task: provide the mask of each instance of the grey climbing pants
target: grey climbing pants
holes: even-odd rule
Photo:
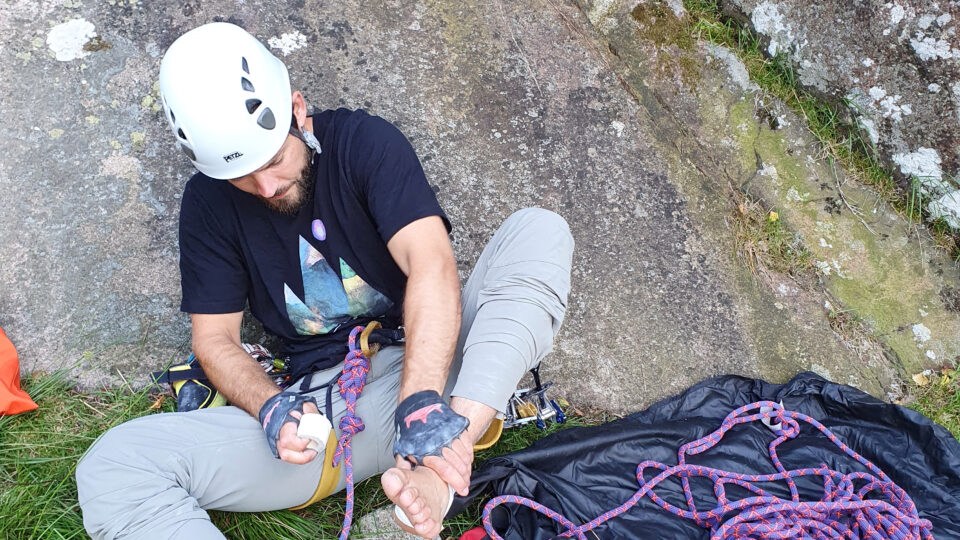
[[[210,521],[206,510],[267,511],[293,507],[307,502],[317,489],[323,470],[322,455],[305,465],[293,465],[272,457],[259,422],[239,408],[228,406],[181,413],[156,414],[129,421],[106,432],[93,444],[77,466],[76,479],[85,528],[93,538],[225,538]],[[548,354],[563,319],[569,291],[573,244],[567,223],[559,216],[546,210],[530,208],[516,212],[502,224],[482,253],[462,293],[462,326],[445,394],[481,402],[502,412],[522,375]],[[352,441],[354,478],[357,482],[393,467],[394,418],[404,354],[403,346],[391,346],[373,356],[367,382],[357,402],[356,413],[366,426]],[[334,429],[347,409],[338,393],[334,391],[332,404]],[[339,367],[312,374],[317,384],[330,380]],[[338,468],[337,491],[344,488],[343,467]],[[326,399],[325,390],[314,393],[321,405]]]

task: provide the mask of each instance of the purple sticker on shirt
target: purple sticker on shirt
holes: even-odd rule
[[[312,221],[312,233],[315,238],[320,241],[324,241],[326,238],[326,232],[325,227],[323,223],[320,219],[316,219]]]

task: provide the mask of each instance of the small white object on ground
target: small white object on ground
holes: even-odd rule
[[[312,439],[307,447],[320,453],[324,451],[332,426],[330,422],[325,415],[316,413],[305,413],[300,419],[297,433],[298,437]]]

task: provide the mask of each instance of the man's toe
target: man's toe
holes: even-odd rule
[[[396,500],[402,493],[403,488],[406,484],[405,479],[402,475],[402,471],[395,469],[389,469],[381,475],[381,484],[384,492],[390,500],[397,502]]]
[[[414,530],[420,535],[425,538],[434,538],[439,534],[440,528],[433,519],[427,519],[415,525]]]
[[[422,520],[417,518],[423,511],[426,507],[421,500],[417,498],[407,505],[405,505],[405,512],[414,522]]]

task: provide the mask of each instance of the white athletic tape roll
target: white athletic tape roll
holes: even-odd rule
[[[395,518],[407,527],[413,528],[412,524],[404,512],[400,507],[395,505]],[[453,488],[448,485],[449,492],[446,506],[442,514],[438,519],[441,523],[452,505],[455,492]]]
[[[307,413],[302,415],[297,432],[298,437],[307,438],[311,440],[307,448],[322,453],[328,440],[332,426],[330,422],[323,414],[313,413]]]

